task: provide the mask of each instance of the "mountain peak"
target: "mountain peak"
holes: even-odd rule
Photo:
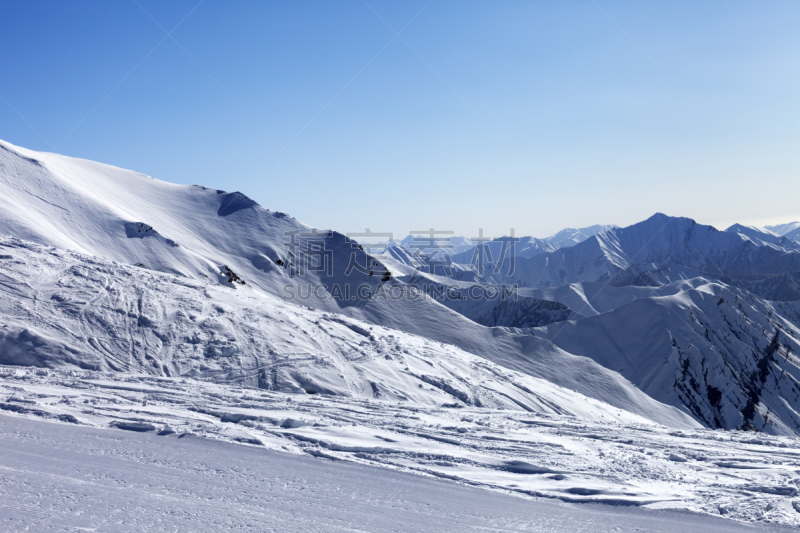
[[[252,207],[260,206],[259,204],[242,193],[236,192],[227,193],[224,191],[217,190],[217,194],[224,194],[221,204],[218,210],[218,215],[224,217],[232,214],[238,211]]]
[[[656,212],[656,213],[644,221],[642,222],[662,222],[660,223],[678,222],[689,225],[697,225],[697,222],[693,219],[686,217],[680,217],[667,215],[660,212]]]
[[[764,227],[735,223],[723,231],[733,233],[741,233],[745,234],[752,233],[756,233],[776,237],[780,237],[780,235]]]

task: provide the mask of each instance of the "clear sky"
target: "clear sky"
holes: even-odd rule
[[[324,1],[177,1],[49,2],[1,0],[0,11],[0,138],[24,147],[86,158],[136,170],[164,180],[244,192],[266,207],[288,213],[312,225],[346,232],[365,227],[402,235],[432,226],[472,237],[481,226],[490,237],[509,233],[546,237],[562,228],[602,223],[631,224],[658,211],[724,227],[734,222],[762,224],[800,219],[800,2],[607,2]]]

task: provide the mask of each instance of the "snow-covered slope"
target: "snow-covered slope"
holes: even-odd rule
[[[797,242],[800,242],[800,227],[784,234],[784,236],[793,240]]]
[[[491,327],[500,326],[512,328],[525,328],[538,327],[561,321],[578,319],[583,317],[564,304],[550,300],[545,300],[519,295],[502,298],[498,296],[492,299],[487,298],[473,299],[468,296],[471,287],[460,290],[461,298],[443,298],[442,303],[479,324]]]
[[[140,264],[151,269],[199,279],[225,280],[219,273],[226,265],[250,284],[279,295],[286,284],[311,283],[318,280],[319,272],[306,272],[307,280],[295,277],[296,269],[289,268],[289,231],[310,234],[314,230],[285,214],[264,209],[246,196],[197,186],[174,185],[134,172],[89,161],[65,157],[49,157],[0,141],[0,194],[5,200],[0,206],[0,233],[129,264]],[[342,235],[334,233],[329,238],[319,237],[338,257],[337,273],[344,272],[351,252],[362,265],[367,263],[366,254],[345,241]],[[357,271],[352,273],[353,283],[376,283],[368,276]],[[377,266],[374,270],[382,274],[383,268]]]
[[[616,416],[620,411],[600,402],[587,403],[587,397],[521,373],[511,371],[451,346],[325,312],[308,310],[246,288],[239,290],[114,263],[13,239],[0,239],[0,292],[0,363],[42,367],[71,367],[108,371],[144,373],[159,376],[186,376],[226,383],[238,383],[269,390],[408,401],[432,405],[457,404],[542,412],[574,413],[593,418]]]
[[[175,274],[191,281],[238,288],[288,299],[292,302],[445,343],[509,369],[541,379],[662,423],[686,424],[686,415],[652,400],[617,373],[604,368],[588,358],[574,357],[546,340],[501,329],[483,327],[431,299],[408,296],[408,285],[386,274],[386,266],[335,232],[323,239],[332,271],[309,270],[301,277],[297,272],[297,258],[288,256],[286,232],[310,233],[314,230],[284,214],[267,210],[241,194],[164,183],[135,172],[72,158],[50,157],[4,143],[0,153],[0,193],[11,200],[0,205],[0,232],[131,265],[141,263],[149,269]],[[352,258],[370,271],[347,270]],[[288,333],[299,337],[313,335],[309,330],[299,329]],[[220,335],[220,350],[225,351],[230,344]],[[226,267],[247,285],[236,284]],[[311,236],[302,245],[324,238]],[[364,286],[366,296],[357,295],[358,288]],[[28,275],[21,271],[18,280]]]
[[[673,405],[684,405],[702,422],[712,428],[751,429],[778,434],[800,434],[800,328],[792,320],[781,315],[783,309],[741,290],[718,283],[708,282],[670,295],[641,298],[609,312],[581,320],[553,324],[537,331],[566,350],[593,358],[605,367],[617,370],[654,398]]]
[[[596,422],[567,415],[471,407],[452,408],[386,400],[282,393],[194,380],[67,369],[26,369],[0,366],[0,493],[3,530],[45,529],[56,522],[59,530],[84,528],[105,531],[165,529],[187,531],[221,529],[264,531],[265,525],[280,531],[535,531],[539,532],[658,531],[770,531],[770,523],[792,532],[800,523],[798,511],[797,437],[705,430],[677,430],[646,423],[603,418]],[[513,510],[501,499],[519,498]]]
[[[764,228],[776,234],[787,237],[796,241],[800,241],[800,222],[791,222],[789,223],[781,224],[777,225],[767,226]]]
[[[455,280],[463,279],[476,281],[484,279],[468,266],[450,262],[446,266],[441,263],[447,262],[447,256],[439,252],[435,253],[431,252],[417,253],[399,246],[391,246],[381,254],[374,255],[392,274],[396,279],[400,279],[417,284],[428,282],[435,283],[451,283]]]
[[[641,287],[649,286],[656,287],[670,284],[676,281],[689,280],[696,278],[716,279],[729,285],[744,289],[764,299],[774,301],[800,301],[800,271],[789,271],[779,274],[762,276],[755,274],[746,275],[741,278],[733,277],[725,274],[676,265],[663,267],[653,264],[637,263],[617,273],[607,281],[608,285],[616,287],[636,286]]]
[[[611,311],[639,299],[660,296],[667,296],[708,283],[706,279],[696,275],[673,282],[667,282],[656,284],[628,284],[616,286],[606,280],[591,282],[581,282],[555,287],[546,287],[539,289],[523,288],[518,291],[520,296],[562,303],[581,316],[593,316]],[[670,267],[669,274],[676,269]]]
[[[791,302],[800,301],[800,272],[789,272],[752,281],[744,280],[738,280],[721,277],[721,280],[725,281],[729,284],[749,291],[765,299],[775,301],[784,301]]]
[[[753,241],[757,244],[763,246],[774,245],[782,248],[786,250],[800,250],[800,245],[793,240],[764,228],[739,224],[734,224],[725,230],[726,232],[739,234]]]

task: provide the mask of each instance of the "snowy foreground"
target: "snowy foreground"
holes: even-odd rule
[[[0,367],[0,469],[0,527],[4,530],[56,530],[65,528],[209,530],[223,528],[290,531],[463,530],[595,531],[618,530],[661,531],[734,531],[770,527],[794,528],[800,524],[798,439],[735,431],[675,430],[648,423],[590,422],[572,416],[467,407],[458,409],[388,401],[273,392],[193,380],[86,371]]]
[[[4,475],[0,479],[0,524],[4,530],[179,531],[301,531],[305,532],[372,531],[563,531],[586,532],[621,531],[673,532],[679,531],[730,532],[763,530],[782,531],[779,527],[760,528],[693,514],[531,500],[402,473],[192,438],[178,438],[76,427],[54,429],[50,423],[0,416],[0,442],[4,450],[0,463]]]

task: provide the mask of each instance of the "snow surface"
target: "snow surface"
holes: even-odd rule
[[[287,392],[310,391],[341,396],[409,400],[436,405],[451,403],[531,411],[570,413],[592,418],[623,416],[630,420],[651,420],[678,428],[698,426],[689,416],[649,398],[639,390],[587,358],[577,358],[553,347],[547,356],[573,363],[572,374],[594,367],[603,371],[584,380],[598,396],[603,392],[609,401],[593,400],[576,391],[517,370],[504,367],[453,346],[319,310],[313,310],[246,288],[240,289],[119,264],[11,238],[0,239],[0,363],[50,367],[67,366],[107,371],[140,372],[163,376],[188,376]],[[543,344],[548,341],[520,336]]]
[[[465,529],[468,515],[486,529],[579,529],[576,519],[604,527],[665,529],[670,522],[710,530],[720,526],[692,514],[648,514],[634,508],[681,510],[759,524],[800,525],[800,461],[796,452],[800,430],[800,245],[774,231],[737,225],[724,231],[659,214],[629,228],[603,227],[564,231],[546,240],[527,238],[513,274],[479,273],[468,262],[443,273],[424,272],[431,264],[398,245],[374,255],[337,232],[320,232],[282,213],[265,209],[241,193],[170,184],[133,172],[89,161],[37,153],[0,141],[0,354],[0,435],[11,454],[2,481],[8,519],[42,517],[34,526],[122,528],[199,529],[195,524],[285,529],[291,518],[299,529],[386,529],[397,525],[381,515],[388,508],[432,529]],[[265,488],[230,465],[255,452],[269,464],[282,462],[268,450],[304,456],[294,468],[315,479],[308,489],[283,495],[280,482]],[[427,294],[432,285],[469,289],[511,282],[521,286],[516,301],[443,299]],[[299,233],[302,248],[323,241],[333,268],[301,272],[302,260],[286,246],[288,232]],[[410,474],[408,504],[395,505],[376,479]],[[352,516],[344,516],[337,494],[362,484],[375,494],[372,501],[359,491]],[[424,510],[419,499],[431,501],[428,478],[455,481],[442,490],[452,495]],[[383,470],[349,470],[353,479],[330,483],[316,474],[328,468],[361,468],[366,464]],[[240,502],[219,512],[196,506],[217,494]],[[102,450],[111,438],[116,444],[101,466],[83,450]],[[369,288],[369,297],[342,298],[337,286]],[[182,511],[154,510],[153,488]],[[191,445],[203,459],[177,458],[173,449]],[[520,523],[522,505],[534,505],[544,514]],[[59,449],[74,460],[57,464],[42,458]],[[494,497],[505,513],[468,503]],[[125,476],[137,479],[130,499],[120,496]],[[564,507],[564,502],[614,505],[603,509]],[[91,501],[100,506],[48,505],[47,501]],[[279,501],[281,510],[264,512],[262,500]],[[189,471],[192,481],[176,480],[170,469]],[[210,449],[225,451],[213,467]],[[95,466],[89,481],[75,475]],[[353,259],[366,268],[344,271]],[[752,431],[709,431],[701,426]],[[25,455],[27,444],[42,451]],[[71,444],[54,444],[60,434]],[[114,502],[129,502],[120,513]]]
[[[791,315],[782,316],[783,308],[762,300],[744,291],[718,283],[707,282],[701,285],[687,287],[668,295],[639,298],[612,311],[581,320],[552,324],[536,331],[572,353],[593,357],[603,366],[617,370],[654,398],[671,405],[686,405],[707,427],[751,429],[778,434],[800,434],[800,358],[800,328]]]
[[[15,530],[97,526],[100,530],[246,528],[265,530],[448,530],[465,529],[552,531],[682,530],[748,530],[740,522],[796,528],[800,524],[800,514],[794,507],[800,484],[799,439],[742,432],[673,429],[642,423],[592,422],[573,416],[467,407],[461,409],[317,395],[279,393],[187,379],[74,370],[0,368],[0,443],[3,447],[0,517]],[[610,504],[606,508],[566,506],[559,502]],[[718,523],[700,515],[730,518]],[[678,515],[664,510],[695,512]]]
[[[111,362],[121,357],[126,360],[140,339],[120,340],[116,332],[156,330],[149,345],[157,351],[165,344],[159,335],[172,340],[165,352],[154,355],[158,367],[165,375],[163,356],[171,357],[172,349],[201,352],[217,358],[242,352],[251,361],[268,356],[259,350],[270,346],[249,342],[253,335],[242,318],[205,329],[199,337],[179,327],[194,328],[193,318],[177,310],[170,291],[185,291],[181,301],[191,302],[201,294],[210,309],[214,298],[194,282],[231,288],[222,270],[227,266],[247,283],[235,290],[243,295],[232,308],[251,297],[252,301],[284,299],[290,287],[297,313],[304,315],[308,307],[444,343],[512,370],[532,376],[657,422],[672,425],[693,424],[685,412],[654,401],[620,375],[597,364],[590,358],[576,357],[539,338],[483,326],[431,299],[393,298],[336,299],[332,287],[367,285],[375,295],[380,287],[402,293],[410,288],[404,281],[345,271],[353,253],[358,263],[371,262],[380,274],[387,267],[334,231],[325,241],[334,262],[333,274],[314,271],[298,277],[287,253],[285,231],[314,231],[286,214],[267,210],[241,194],[166,183],[135,172],[80,159],[53,157],[0,142],[0,193],[10,200],[0,205],[0,227],[5,234],[81,253],[86,257],[62,255],[66,264],[28,259],[22,245],[19,258],[5,261],[13,278],[15,319],[13,343],[32,318],[26,304],[32,297],[27,290],[48,292],[47,321],[53,327],[45,337],[56,344],[67,361],[71,349]],[[91,325],[93,334],[73,339],[71,331],[57,326],[62,316],[58,285],[42,285],[57,280],[64,274],[78,293],[75,316],[80,329]],[[137,286],[117,282],[115,289],[132,293],[118,300],[103,287],[116,276],[123,276]],[[320,387],[343,383],[333,365],[323,369]],[[291,332],[301,343],[314,343],[307,328]],[[155,309],[140,320],[139,300],[142,306],[152,305]],[[101,294],[102,309],[93,308],[92,294]],[[153,271],[175,275],[175,279],[146,274]],[[156,291],[147,286],[155,280],[165,280]],[[174,314],[158,313],[164,306],[171,306]],[[247,319],[260,313],[251,309],[244,312]],[[315,295],[307,301],[296,297],[302,293]],[[311,290],[323,285],[321,297]],[[255,375],[255,365],[244,369]],[[241,334],[233,322],[246,330]],[[292,339],[288,332],[280,339]],[[104,323],[113,318],[117,324]]]

